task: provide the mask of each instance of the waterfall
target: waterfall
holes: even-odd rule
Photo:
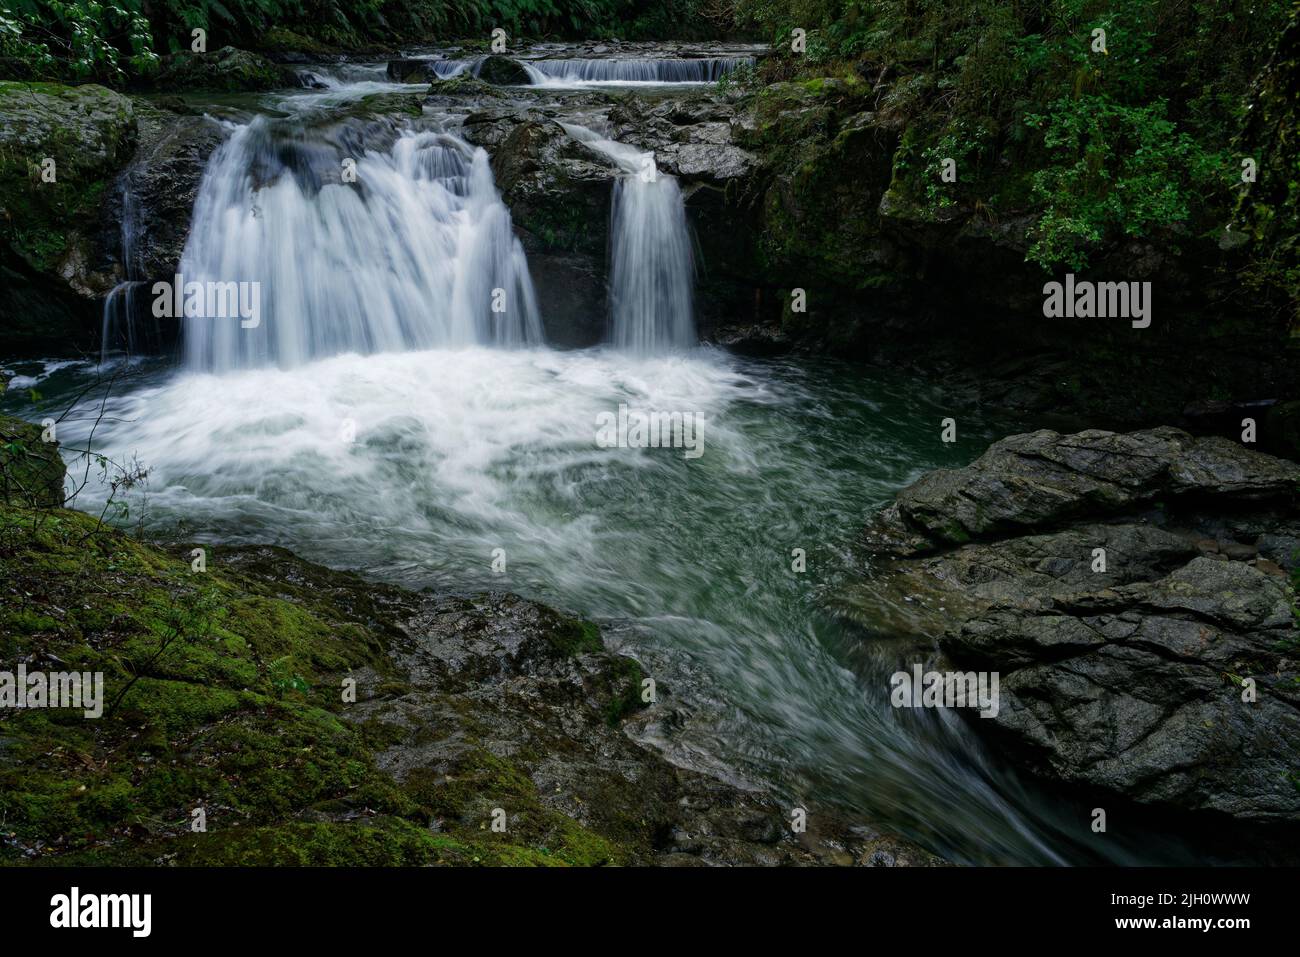
[[[664,83],[713,82],[741,67],[754,65],[754,57],[716,57],[711,58],[635,59],[546,59],[520,61],[528,72],[534,84],[543,85],[554,83],[593,82],[659,82]]]
[[[602,137],[587,127],[561,123],[568,134],[611,159],[624,173],[614,184],[610,229],[610,264],[611,340],[615,346],[645,354],[693,346],[696,340],[693,306],[694,262],[683,199],[677,180],[658,171],[652,153]]]
[[[105,363],[119,352],[129,356],[160,351],[165,338],[158,322],[150,313],[148,298],[139,291],[146,285],[138,244],[141,211],[133,188],[131,171],[118,184],[121,214],[120,235],[120,252],[125,280],[117,284],[106,296],[102,312],[100,362]]]
[[[258,319],[212,318],[212,310],[184,318],[185,356],[190,368],[217,371],[268,364],[290,367],[311,359],[348,352],[367,353],[483,344],[513,346],[541,343],[541,324],[523,250],[513,233],[510,215],[496,191],[486,153],[445,132],[400,130],[386,153],[358,146],[364,136],[309,137],[299,124],[278,124],[260,117],[236,129],[214,155],[204,175],[180,269],[184,285],[201,290],[236,283],[256,290]]]

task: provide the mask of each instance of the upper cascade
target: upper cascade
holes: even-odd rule
[[[632,59],[593,59],[561,58],[521,61],[535,84],[542,85],[554,82],[658,82],[662,83],[713,82],[741,67],[752,66],[755,62],[755,57],[711,57],[706,58]]]

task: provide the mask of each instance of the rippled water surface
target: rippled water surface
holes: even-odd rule
[[[940,420],[949,414],[935,388],[907,378],[811,360],[748,361],[706,348],[652,359],[608,351],[469,349],[329,357],[289,370],[266,368],[214,375],[141,365],[116,386],[95,433],[95,446],[121,461],[137,455],[150,470],[147,499],[131,503],[156,532],[217,543],[274,542],[321,562],[416,588],[513,590],[601,620],[613,645],[639,658],[661,685],[664,720],[648,722],[639,732],[680,760],[748,783],[773,785],[790,800],[835,805],[910,833],[955,860],[1000,863],[1094,861],[1097,842],[1086,841],[1087,809],[1027,789],[951,715],[893,710],[887,703],[888,676],[903,663],[902,654],[828,612],[839,585],[865,573],[853,543],[870,512],[927,469],[965,464],[1008,426],[962,415],[956,446],[940,442]],[[701,417],[704,455],[688,460],[680,449],[599,448],[596,418],[622,403],[631,409],[686,411]],[[27,381],[53,404],[91,377],[93,367],[73,365]],[[98,404],[64,421],[59,437],[70,446],[83,446],[99,413]],[[1106,860],[1167,859],[1155,839],[1138,849],[1106,845]],[[78,505],[96,510],[103,493],[91,482]],[[791,571],[794,548],[807,551],[807,573]],[[491,566],[504,549],[505,573]]]

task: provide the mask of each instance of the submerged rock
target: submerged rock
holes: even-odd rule
[[[1034,772],[1060,782],[1109,792],[1147,805],[1230,815],[1241,823],[1295,822],[1300,811],[1300,634],[1296,630],[1295,594],[1283,569],[1300,563],[1299,467],[1218,438],[1194,438],[1173,428],[1123,434],[1094,431],[1065,436],[1046,431],[1004,438],[968,468],[931,472],[907,488],[875,519],[866,536],[882,564],[849,600],[891,635],[937,645],[956,668],[1001,673],[1001,706],[996,716],[973,721]]]

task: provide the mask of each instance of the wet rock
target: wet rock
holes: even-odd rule
[[[549,342],[564,346],[587,346],[604,338],[607,305],[606,260],[613,183],[620,172],[605,158],[569,136],[558,122],[539,113],[525,114],[521,122],[516,111],[478,112],[466,118],[463,129],[467,139],[490,150],[494,175],[524,244]]]
[[[358,701],[344,716],[354,726],[385,729],[376,765],[413,795],[439,809],[437,828],[453,834],[478,830],[499,806],[514,829],[536,826],[537,817],[569,821],[610,841],[609,849],[620,862],[669,865],[848,864],[868,857],[869,841],[886,842],[905,863],[928,863],[938,860],[909,842],[849,823],[829,810],[810,815],[816,826],[803,836],[791,833],[786,809],[761,793],[741,791],[714,778],[678,767],[633,742],[620,728],[622,717],[640,708],[642,671],[634,660],[606,652],[597,628],[511,594],[490,593],[461,597],[419,595],[373,585],[365,596],[352,590],[361,580],[331,572],[326,594],[355,613],[361,612],[393,635],[390,656],[395,672],[366,671],[359,676]],[[317,578],[317,572],[281,550],[256,549],[227,556],[240,569],[272,583]]]
[[[388,61],[386,71],[388,79],[397,83],[422,83],[427,82],[435,76],[431,67],[432,61],[425,59],[407,58]]]
[[[879,549],[907,555],[1014,530],[1028,530],[1080,517],[1112,515],[1166,498],[1211,498],[1243,502],[1287,499],[1300,481],[1300,466],[1253,451],[1220,437],[1196,438],[1180,430],[1165,427],[1126,434],[1092,430],[1066,436],[1047,430],[1001,439],[967,469],[933,471],[900,493],[895,503],[878,516],[867,533],[869,542]]]
[[[930,473],[906,489],[874,520],[867,537],[880,562],[874,574],[844,598],[878,633],[930,646],[934,639],[955,668],[999,672],[1002,698],[997,715],[972,721],[1035,774],[1158,807],[1223,814],[1253,824],[1295,821],[1300,801],[1293,779],[1300,762],[1300,641],[1295,625],[1295,594],[1275,557],[1300,544],[1296,499],[1300,467],[1218,438],[1195,438],[1176,429],[1162,428],[1126,434],[1092,431],[1069,436],[1043,431],[1003,439],[967,468]]]
[[[526,69],[516,60],[503,56],[491,55],[484,58],[476,71],[476,76],[483,82],[499,86],[506,85],[527,85],[532,82]]]
[[[138,151],[122,177],[124,236],[130,247],[121,251],[130,277],[138,279],[170,279],[177,270],[188,235],[194,204],[208,158],[226,135],[220,125],[203,116],[155,108],[141,100],[137,108],[140,130]]]

